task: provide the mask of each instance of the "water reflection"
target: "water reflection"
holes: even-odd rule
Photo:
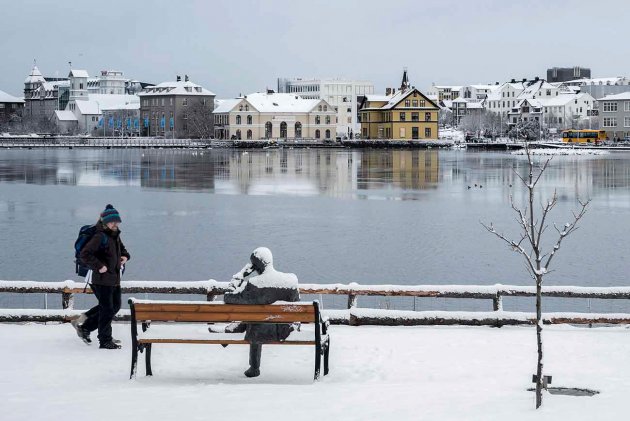
[[[460,151],[426,150],[366,150],[360,151],[311,149],[305,150],[275,149],[271,150],[24,150],[0,151],[0,182],[48,185],[107,186],[130,186],[143,188],[204,191],[219,194],[317,196],[356,198],[417,199],[440,187],[465,189],[499,188],[497,198],[524,193],[515,172],[523,173],[527,170],[525,157],[501,153],[475,153]],[[576,198],[615,193],[615,201],[619,202],[618,194],[630,187],[630,155],[621,153],[602,156],[555,157],[546,173],[542,195],[550,195],[557,189],[561,201],[570,201]]]

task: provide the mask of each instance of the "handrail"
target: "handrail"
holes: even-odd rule
[[[357,308],[357,297],[362,296],[398,296],[419,297],[485,299],[493,300],[493,309],[497,311],[502,310],[502,297],[528,297],[535,296],[535,287],[497,284],[491,285],[366,285],[355,283],[343,284],[339,283],[329,284],[301,284],[299,286],[301,294],[348,295],[348,309]],[[210,302],[218,295],[222,295],[228,288],[229,283],[212,280],[201,281],[122,281],[121,288],[123,293],[156,293],[205,295]],[[71,310],[74,294],[83,294],[85,283],[71,280],[55,282],[22,281],[0,280],[0,293],[62,293],[62,308]],[[543,286],[542,293],[545,297],[606,299],[630,299],[630,287],[587,287],[565,286]],[[92,293],[89,289],[85,293]]]

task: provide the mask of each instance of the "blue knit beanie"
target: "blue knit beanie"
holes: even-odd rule
[[[102,223],[105,224],[111,222],[122,222],[121,218],[117,210],[110,204],[108,204],[105,209],[100,215]]]

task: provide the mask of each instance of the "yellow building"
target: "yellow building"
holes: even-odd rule
[[[388,91],[386,95],[367,95],[361,104],[359,113],[361,122],[361,134],[363,139],[421,140],[436,140],[438,136],[438,105],[417,89],[409,85],[407,73],[405,69],[400,89],[392,92]]]

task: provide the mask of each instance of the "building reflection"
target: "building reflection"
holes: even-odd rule
[[[324,196],[342,198],[375,198],[416,199],[422,196],[421,192],[434,190],[439,187],[462,189],[475,184],[504,189],[506,193],[519,195],[521,191],[516,173],[524,174],[527,170],[526,158],[519,156],[507,156],[503,153],[484,153],[429,150],[375,150],[293,149],[246,150],[226,149],[204,150],[21,150],[0,152],[0,182],[89,186],[132,186],[150,189],[189,190],[225,194],[261,195]],[[540,192],[548,196],[557,190],[562,200],[624,192],[630,187],[630,173],[629,156],[624,153],[594,157],[555,157],[546,172]]]

